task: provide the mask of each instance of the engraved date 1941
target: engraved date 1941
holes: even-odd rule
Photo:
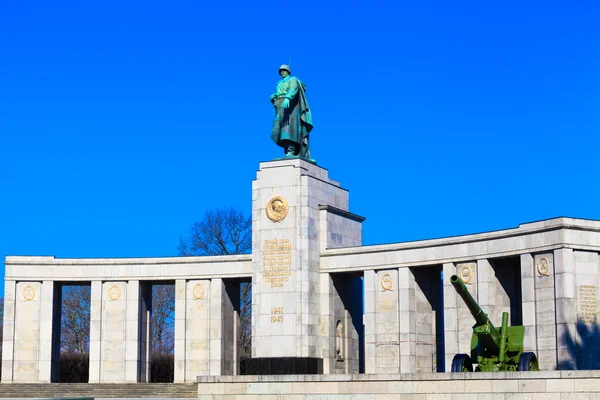
[[[272,307],[271,310],[271,322],[274,323],[279,322],[283,322],[283,315],[284,311],[283,307]]]

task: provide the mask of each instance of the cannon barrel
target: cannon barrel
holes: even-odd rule
[[[499,354],[501,343],[500,336],[498,331],[481,308],[473,298],[469,292],[461,278],[457,275],[452,275],[450,281],[459,295],[463,300],[469,309],[476,322],[474,329],[474,335],[477,335],[484,346],[486,348],[494,354],[500,355]]]
[[[534,363],[532,370],[538,370],[537,361],[533,353],[523,353],[523,342],[525,331],[525,326],[515,326],[511,327],[508,325],[509,313],[503,311],[501,329],[496,329],[482,309],[473,298],[459,275],[451,275],[450,281],[458,294],[467,306],[476,323],[473,327],[473,332],[471,340],[471,357],[464,354],[457,354],[452,365],[452,372],[464,371],[466,359],[479,364],[478,371],[502,371],[529,370],[529,366],[523,367],[524,363]]]
[[[463,300],[469,309],[471,313],[478,325],[489,324],[493,326],[486,315],[481,308],[473,298],[461,278],[457,275],[451,275],[450,281],[453,286],[458,294]]]

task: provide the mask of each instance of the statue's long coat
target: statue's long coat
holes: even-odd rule
[[[271,139],[279,146],[283,147],[282,140],[290,140],[300,145],[301,149],[301,154],[303,157],[309,148],[304,148],[307,143],[307,137],[313,127],[312,122],[312,117],[308,103],[305,94],[305,85],[295,77],[291,77],[287,80],[282,80],[278,83],[276,93],[278,97],[274,99],[273,103],[276,110],[276,117],[273,124]],[[289,108],[280,108],[285,96],[291,97]]]

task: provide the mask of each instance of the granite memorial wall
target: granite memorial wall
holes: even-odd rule
[[[450,274],[458,274],[494,323],[499,324],[502,312],[510,312],[512,325],[526,325],[525,349],[537,353],[541,369],[600,369],[599,299],[600,275],[600,221],[564,218],[522,224],[517,228],[448,238],[362,247],[362,217],[350,212],[348,191],[329,178],[327,170],[298,159],[262,163],[252,187],[253,254],[236,256],[117,259],[57,259],[53,257],[6,257],[2,382],[57,382],[60,286],[67,283],[91,284],[90,382],[144,382],[150,380],[147,349],[148,293],[153,283],[168,281],[175,284],[175,382],[192,382],[198,376],[239,375],[239,281],[252,279],[252,357],[246,370],[256,374],[299,373],[336,374],[430,373],[448,371],[454,353],[469,353],[473,318],[448,281]]]

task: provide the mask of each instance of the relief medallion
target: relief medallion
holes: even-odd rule
[[[283,220],[287,216],[289,208],[286,199],[280,196],[275,196],[270,199],[267,204],[266,209],[266,214],[269,219],[274,222],[279,222]]]
[[[116,285],[112,285],[108,290],[108,295],[111,301],[115,301],[120,299],[121,295],[121,289]]]
[[[459,275],[464,283],[466,284],[470,284],[472,280],[472,270],[470,266],[468,265],[463,265],[460,270]]]
[[[24,287],[22,293],[23,293],[23,297],[26,302],[31,301],[35,298],[36,292],[35,288],[29,285],[28,285]]]
[[[541,257],[538,261],[537,266],[538,272],[540,276],[549,276],[549,260],[545,257]]]
[[[199,283],[194,286],[192,292],[194,300],[195,299],[204,299],[205,295],[205,290],[202,284]]]
[[[387,273],[383,275],[381,279],[381,285],[383,289],[383,291],[391,291],[393,286],[393,281],[392,276],[388,273]]]

